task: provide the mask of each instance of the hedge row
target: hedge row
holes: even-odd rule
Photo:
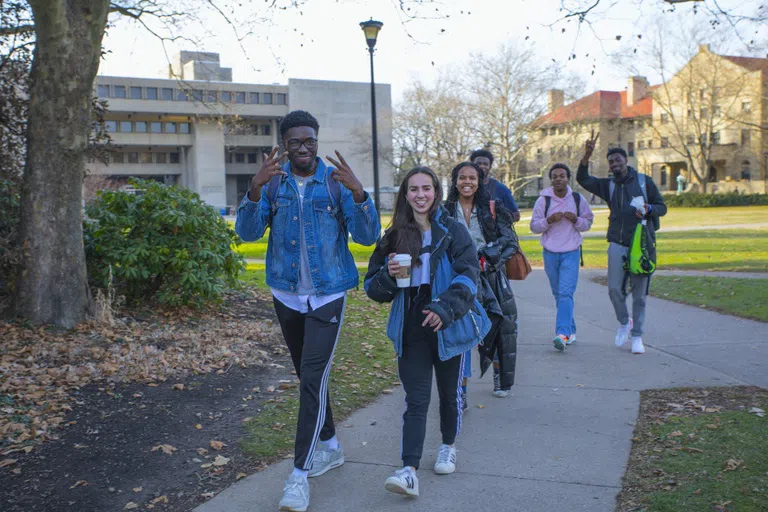
[[[741,194],[737,192],[732,192],[723,194],[708,194],[686,193],[679,195],[664,195],[665,204],[670,207],[711,207],[734,206],[768,205],[768,194]]]

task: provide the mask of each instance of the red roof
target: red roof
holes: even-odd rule
[[[724,56],[722,57],[740,66],[752,71],[768,71],[768,59],[762,58],[739,57],[737,56]]]
[[[627,105],[626,99],[627,91],[604,91],[600,90],[590,95],[579,99],[552,112],[542,116],[534,122],[534,126],[549,125],[555,125],[580,121],[602,119],[630,118],[650,116],[652,112],[652,97],[648,94],[631,106]],[[647,88],[649,92],[657,86]]]

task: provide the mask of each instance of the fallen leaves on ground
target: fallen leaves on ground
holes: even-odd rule
[[[44,327],[32,327],[19,323],[0,322],[0,337],[3,341],[3,350],[0,356],[0,442],[0,456],[20,447],[34,445],[56,438],[55,431],[65,425],[64,418],[72,409],[74,403],[70,393],[90,384],[143,382],[155,388],[172,379],[182,378],[190,373],[203,374],[226,370],[232,366],[255,367],[269,364],[273,357],[284,353],[278,327],[270,321],[264,321],[245,306],[239,294],[231,293],[220,307],[212,307],[205,310],[181,309],[169,312],[123,311],[117,313],[117,320],[111,325],[88,322],[68,331]],[[184,383],[173,384],[173,390],[185,390]],[[141,400],[144,394],[136,393],[132,398]]]
[[[161,451],[165,454],[168,455],[172,455],[177,449],[171,445],[167,444],[163,444],[155,446],[150,450],[153,452],[160,450]]]
[[[216,440],[211,440],[209,443],[210,447],[218,451],[222,450],[223,448],[227,446],[226,444],[220,441]]]
[[[725,461],[723,471],[734,471],[738,469],[743,466],[744,460],[729,459]]]

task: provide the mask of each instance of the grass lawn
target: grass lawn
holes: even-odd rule
[[[630,459],[616,510],[620,512],[694,512],[709,511],[732,512],[761,512],[768,509],[768,438],[765,434],[768,424],[768,418],[757,416],[755,409],[768,411],[768,391],[751,387],[728,388],[651,390],[641,393],[640,415],[635,429]]]
[[[655,276],[652,281],[651,294],[658,297],[696,306],[702,306],[710,309],[737,316],[768,322],[768,280],[709,277],[679,276]]]
[[[344,419],[354,411],[370,402],[394,386],[399,385],[395,355],[390,340],[384,335],[389,307],[369,300],[362,290],[358,291],[353,290],[348,293],[348,304],[341,336],[335,353],[330,385],[333,413],[337,428],[341,428]],[[252,456],[269,457],[292,453],[298,407],[298,387],[290,387],[277,398],[267,403],[262,411],[246,424],[248,433],[243,443],[244,450]],[[249,265],[243,280],[247,283],[264,289],[264,265]]]

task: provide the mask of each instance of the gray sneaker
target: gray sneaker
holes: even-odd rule
[[[295,477],[292,473],[286,481],[284,489],[284,493],[279,505],[281,511],[300,512],[306,512],[309,505],[309,495],[310,491],[308,481],[299,477]]]
[[[312,466],[309,470],[308,477],[316,477],[321,475],[332,469],[339,467],[345,463],[342,447],[340,445],[337,450],[330,450],[321,442],[315,452],[312,462]]]

